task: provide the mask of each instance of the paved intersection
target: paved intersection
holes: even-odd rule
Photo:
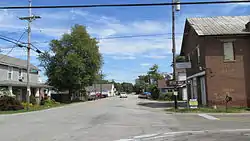
[[[147,102],[147,100],[141,100],[134,96],[129,96],[129,99],[122,99],[115,97],[94,101],[69,105],[61,108],[57,108],[49,110],[15,115],[0,116],[0,134],[1,140],[8,141],[67,141],[71,140],[80,141],[110,141],[123,139],[142,140],[190,140],[195,141],[202,138],[209,140],[208,135],[214,136],[214,138],[221,139],[225,135],[225,141],[228,139],[242,140],[249,139],[250,132],[247,130],[242,131],[240,130],[236,131],[235,129],[246,129],[250,128],[249,116],[244,115],[238,116],[214,116],[221,120],[209,120],[197,115],[166,114],[162,109],[152,108],[138,105],[139,102]]]

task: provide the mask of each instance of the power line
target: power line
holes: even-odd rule
[[[133,38],[146,37],[150,37],[165,36],[173,33],[164,33],[162,34],[151,34],[137,35],[131,35],[117,36],[113,36],[100,38],[94,37],[95,38],[98,40],[102,40],[115,39],[131,38]],[[36,41],[38,42],[33,42],[33,44],[36,43],[36,44],[39,43],[48,43],[51,41],[40,41],[42,42]],[[183,34],[181,33],[175,33],[178,34]],[[171,38],[165,38],[168,39],[173,39]]]
[[[19,47],[27,47],[23,45],[13,41],[12,40],[1,37],[0,38],[1,39],[8,42],[12,43]]]
[[[9,51],[4,55],[6,56],[2,56],[0,59],[0,60],[9,55],[13,50],[13,49],[17,47],[15,44],[10,50],[11,51]]]
[[[180,5],[194,5],[211,4],[220,4],[245,3],[249,3],[250,1],[248,0],[234,0],[230,1],[228,0],[225,0],[221,1],[209,1],[191,2],[182,2],[178,3],[174,2],[175,3],[170,2],[164,3],[139,3],[121,4],[99,4],[81,5],[60,5],[44,6],[46,5],[40,6],[30,6],[32,7],[26,6],[4,6],[0,7],[0,9],[28,9],[30,8],[35,9],[39,9],[44,8],[42,9],[51,8],[87,8],[104,7],[139,7],[156,6],[163,6]]]
[[[0,60],[4,58],[4,57],[9,55],[13,50],[13,49],[17,47],[17,46],[23,48],[21,47],[22,45],[17,42],[20,42],[20,41],[25,33],[27,31],[24,31],[21,35],[18,40],[16,40],[12,38],[1,35],[0,36],[4,37],[6,38],[2,38],[3,40],[16,44],[10,49],[11,50],[4,55],[6,56],[2,56],[0,59]],[[15,40],[16,42],[14,42],[10,40],[9,39]],[[4,39],[7,38],[8,38],[8,39]]]

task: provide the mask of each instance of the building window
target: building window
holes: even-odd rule
[[[13,67],[10,67],[9,65],[8,70],[8,80],[12,80]]]
[[[199,46],[198,44],[196,48],[197,54],[197,62],[200,63],[200,51]]]
[[[225,42],[223,43],[224,53],[224,61],[234,61],[235,60],[235,56],[234,51],[233,42]]]
[[[22,69],[19,69],[19,77],[22,77],[24,75],[22,73]]]

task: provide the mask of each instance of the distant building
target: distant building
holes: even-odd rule
[[[94,84],[91,86],[86,87],[86,90],[89,95],[94,95],[98,93],[102,93],[104,95],[109,96],[107,97],[114,96],[115,96],[115,89],[114,84]]]

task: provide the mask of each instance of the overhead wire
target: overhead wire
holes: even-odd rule
[[[9,55],[13,50],[13,49],[17,47],[21,47],[21,48],[25,47],[25,46],[19,43],[22,38],[26,32],[26,29],[21,35],[18,40],[12,38],[2,35],[0,35],[0,39],[1,39],[8,42],[15,44],[16,45],[12,45],[14,46],[4,55],[6,56],[2,56],[0,59],[0,60],[4,58],[4,57]],[[17,42],[14,42],[15,40]],[[12,41],[13,39],[14,41]]]
[[[174,2],[156,3],[131,3],[113,4],[98,4],[80,5],[55,5],[47,6],[49,5],[34,6],[28,7],[30,6],[1,6],[0,9],[28,9],[30,8],[35,9],[39,9],[44,8],[42,9],[53,8],[84,8],[107,7],[140,7],[157,6],[164,6],[181,5],[194,5],[211,4],[220,4],[245,3],[250,3],[250,1],[248,0],[222,0],[220,1],[205,1],[187,2],[179,2],[181,3]]]

